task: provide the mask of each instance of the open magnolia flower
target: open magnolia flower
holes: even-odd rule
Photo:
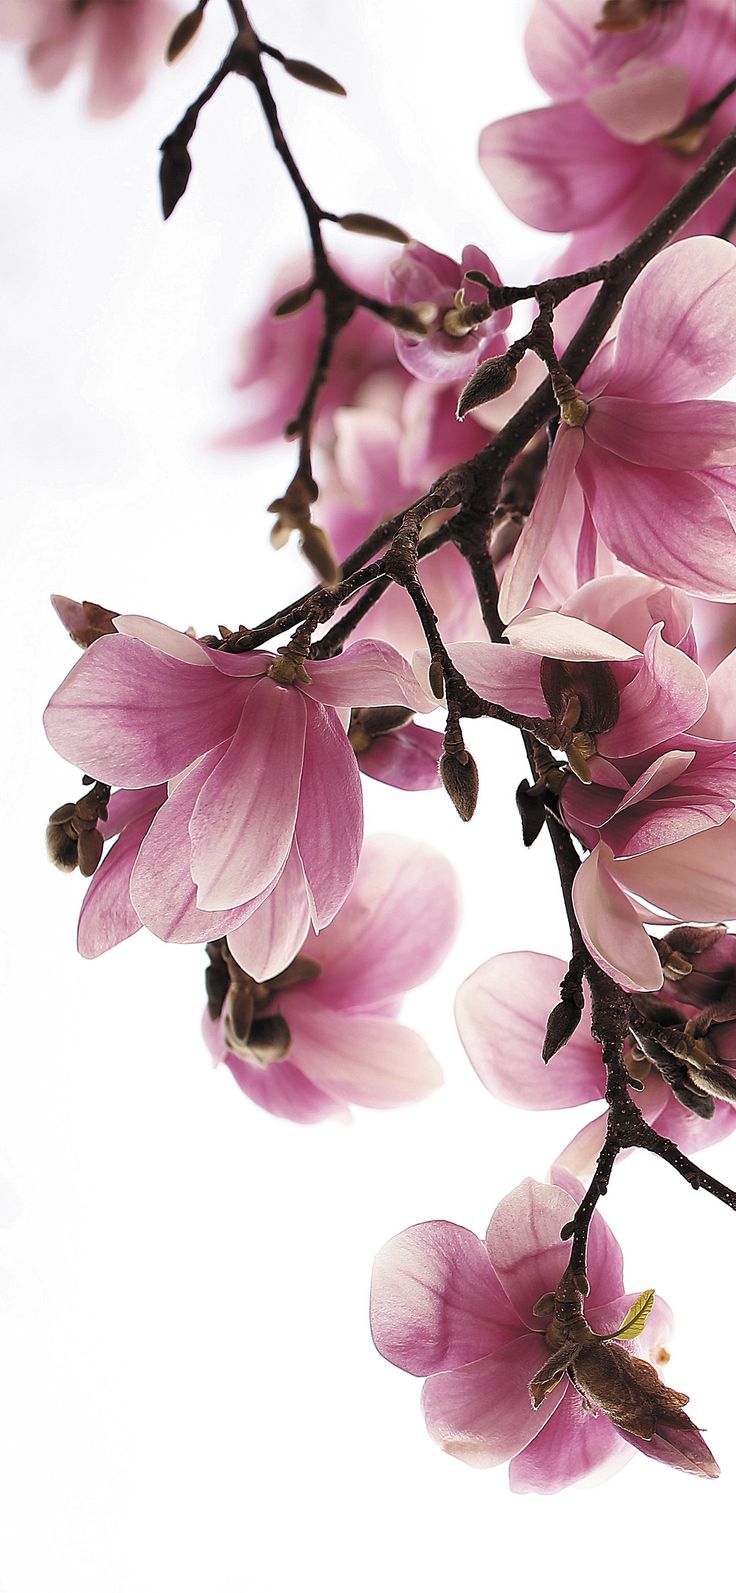
[[[216,1061],[226,1063],[241,1089],[266,1111],[304,1123],[343,1113],[348,1104],[383,1108],[418,1100],[442,1082],[439,1067],[419,1034],[394,1021],[404,992],[427,980],[441,963],[456,932],[459,906],[455,874],[446,860],[428,846],[393,836],[378,836],[366,840],[352,891],[328,928],[317,937],[311,930],[292,965],[267,985],[248,977],[249,955],[243,930],[228,943],[208,947],[212,961],[209,1008],[204,1025],[205,1038]]]
[[[177,19],[177,9],[167,0],[79,0],[0,0],[0,33],[25,44],[28,69],[38,89],[54,90],[78,62],[89,68],[88,107],[92,115],[105,117],[120,114],[140,95],[156,62],[163,60],[164,48]]]
[[[379,1352],[399,1367],[426,1378],[422,1404],[430,1435],[449,1453],[478,1468],[510,1462],[509,1479],[514,1492],[555,1492],[604,1467],[624,1463],[630,1445],[652,1458],[700,1476],[717,1476],[718,1467],[702,1436],[682,1410],[687,1398],[664,1387],[653,1367],[669,1360],[664,1346],[671,1329],[670,1310],[649,1291],[645,1297],[624,1294],[621,1248],[597,1212],[591,1224],[588,1254],[589,1295],[585,1300],[567,1270],[571,1244],[560,1240],[560,1230],[573,1219],[583,1189],[559,1171],[560,1187],[528,1179],[502,1201],[491,1219],[485,1243],[463,1227],[442,1220],[420,1224],[391,1239],[375,1259],[371,1302],[372,1332]],[[628,1348],[636,1332],[639,1340],[635,1357]]]
[[[466,380],[482,359],[503,353],[507,347],[505,333],[513,311],[508,306],[485,319],[477,319],[474,312],[486,301],[487,293],[483,283],[468,277],[467,272],[478,273],[492,283],[501,285],[495,266],[482,250],[472,245],[465,247],[459,263],[419,242],[412,241],[391,265],[388,274],[388,292],[391,303],[422,306],[435,313],[428,323],[426,336],[419,339],[402,332],[396,333],[396,351],[399,359],[411,374],[426,381],[447,383]]]
[[[253,916],[250,934],[260,947],[249,970],[263,980],[282,970],[298,952],[310,925],[324,929],[344,900],[355,878],[362,837],[362,801],[359,772],[337,708],[389,704],[420,711],[432,706],[405,661],[385,644],[367,641],[354,644],[339,657],[305,666],[287,654],[225,652],[151,620],[130,616],[115,619],[117,634],[100,636],[80,659],[49,703],[44,723],[54,748],[94,778],[136,790],[169,781],[169,793],[142,840],[130,878],[130,900],[140,921],[166,941],[207,941],[237,931]]]
[[[722,239],[701,237],[678,242],[646,267],[624,302],[615,339],[597,354],[578,384],[584,404],[571,425],[563,417],[551,450],[546,476],[503,579],[500,601],[501,615],[509,621],[526,605],[538,574],[545,580],[545,562],[554,536],[563,532],[568,557],[574,557],[578,583],[596,575],[599,541],[624,564],[699,596],[731,601],[736,600],[736,537],[732,516],[736,506],[736,406],[706,398],[736,374],[733,338],[727,329],[733,325],[736,249]]]
[[[624,1061],[638,1089],[631,1091],[645,1119],[689,1155],[722,1140],[736,1128],[736,1023],[731,1016],[702,1025],[702,1018],[735,982],[734,936],[725,936],[701,955],[691,948],[710,933],[690,929],[672,932],[677,945],[687,943],[695,971],[676,982],[666,977],[661,996],[632,1009],[630,1036],[624,1051]],[[510,952],[491,957],[466,979],[456,995],[455,1014],[462,1043],[480,1080],[493,1096],[519,1109],[546,1110],[570,1107],[605,1098],[606,1078],[599,1046],[591,1034],[588,996],[578,1026],[560,1051],[545,1064],[543,1053],[549,1013],[555,1008],[567,966],[560,959],[534,952]],[[608,1115],[606,1111],[581,1130],[555,1160],[587,1182],[603,1144]],[[736,1004],[731,997],[727,1011],[736,1013]]]

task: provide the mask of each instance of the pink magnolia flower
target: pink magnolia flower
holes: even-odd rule
[[[252,1025],[242,1045],[234,1037],[226,1000],[220,1017],[204,1016],[205,1039],[216,1061],[226,1063],[241,1089],[268,1112],[300,1122],[312,1122],[344,1111],[347,1104],[385,1108],[420,1099],[442,1081],[439,1067],[419,1034],[395,1021],[404,992],[428,979],[442,961],[455,934],[460,908],[455,874],[448,862],[431,848],[393,835],[367,839],[353,888],[337,915],[318,937],[310,930],[291,968],[271,985],[257,987]],[[247,925],[230,940],[239,960],[248,967]],[[275,1018],[278,1061],[269,1059]]]
[[[337,711],[355,704],[399,704],[425,711],[429,703],[406,662],[383,643],[365,641],[348,648],[342,656],[309,665],[309,674],[283,668],[285,661],[265,652],[229,653],[211,648],[156,621],[130,616],[116,618],[117,635],[100,637],[80,659],[49,703],[44,721],[54,749],[92,775],[105,768],[104,781],[134,790],[169,781],[169,794],[142,842],[130,879],[131,901],[140,920],[162,939],[189,942],[215,939],[256,918],[260,962],[250,968],[257,978],[269,978],[293,959],[311,924],[324,929],[344,900],[355,878],[362,836],[362,802],[358,767]]]
[[[664,51],[642,56],[610,81],[613,64],[604,52],[595,57],[596,27],[602,8],[598,0],[537,0],[525,39],[531,70],[555,103],[500,120],[487,126],[480,138],[480,164],[504,202],[518,217],[541,230],[576,234],[560,269],[573,270],[605,259],[639,233],[730,130],[733,112],[729,99],[698,119],[698,112],[720,92],[736,72],[736,15],[719,0],[689,0],[681,30],[671,29]],[[728,181],[699,213],[689,231],[718,233],[733,207],[734,184]]]
[[[567,755],[580,745],[589,784],[567,775],[560,797],[565,822],[591,852],[575,876],[574,897],[581,930],[592,955],[626,990],[659,989],[662,969],[644,926],[665,916],[665,920],[715,922],[736,914],[734,801],[736,797],[736,740],[725,740],[729,670],[724,663],[717,673],[723,682],[712,724],[708,716],[709,682],[692,656],[691,607],[682,593],[632,574],[602,578],[587,584],[557,613],[531,612],[522,615],[506,629],[511,646],[459,642],[452,649],[453,659],[472,687],[486,698],[518,712],[546,718],[555,704],[554,723],[561,724],[566,703],[578,706]]]
[[[625,300],[615,340],[598,353],[581,380],[579,391],[590,407],[583,424],[560,424],[544,480],[503,581],[500,607],[507,621],[524,608],[538,572],[544,581],[546,558],[554,558],[553,539],[560,534],[576,558],[578,583],[595,575],[598,538],[624,564],[702,597],[736,601],[736,538],[732,516],[736,507],[736,410],[733,405],[705,399],[736,372],[730,328],[736,282],[736,249],[722,239],[698,238],[677,243],[648,265]]]
[[[380,1353],[401,1368],[427,1378],[423,1393],[423,1411],[430,1435],[447,1452],[481,1469],[511,1461],[509,1477],[513,1492],[555,1492],[601,1469],[625,1462],[630,1444],[654,1459],[700,1476],[717,1476],[718,1467],[697,1429],[683,1417],[650,1416],[648,1422],[630,1419],[634,1432],[614,1421],[588,1385],[578,1390],[575,1363],[537,1404],[529,1391],[555,1348],[550,1318],[534,1311],[557,1288],[569,1261],[570,1245],[560,1240],[560,1229],[573,1218],[582,1189],[558,1171],[559,1187],[528,1179],[502,1201],[491,1219],[485,1243],[465,1228],[444,1220],[420,1224],[395,1237],[380,1251],[374,1267],[371,1310],[373,1338]],[[588,1264],[590,1294],[583,1307],[593,1333],[614,1335],[637,1297],[624,1294],[621,1249],[598,1212],[591,1225]],[[656,1365],[668,1358],[663,1346],[672,1326],[668,1306],[657,1300],[636,1349]],[[615,1353],[625,1376],[628,1345],[618,1344]],[[656,1390],[656,1379],[640,1374]]]
[[[411,374],[425,381],[446,383],[465,381],[483,358],[503,353],[507,346],[505,333],[512,316],[511,308],[502,309],[478,324],[464,324],[463,311],[465,307],[485,302],[487,295],[482,285],[468,279],[467,271],[480,271],[495,284],[500,284],[498,273],[486,254],[474,246],[466,246],[460,263],[418,242],[409,243],[388,269],[388,295],[391,303],[436,305],[437,313],[426,337],[419,339],[401,332],[396,332],[396,350],[399,360]],[[451,332],[447,328],[448,317],[457,323]]]
[[[559,1000],[559,988],[568,966],[557,958],[534,952],[511,952],[489,958],[464,981],[456,996],[455,1015],[460,1037],[478,1077],[491,1094],[510,1105],[529,1110],[553,1110],[605,1099],[606,1078],[599,1044],[592,1038],[588,992],[581,1019],[573,1035],[547,1065],[541,1060],[548,1016]],[[689,1155],[722,1140],[736,1129],[736,1111],[727,1101],[681,1089],[678,1097],[655,1065],[635,1053],[633,1037],[627,1044],[625,1056],[632,1077],[643,1083],[643,1089],[632,1094],[647,1121]],[[587,1182],[605,1138],[607,1111],[585,1126],[555,1160]],[[664,986],[663,1023],[686,1023],[703,1005],[686,979],[676,984],[667,979]],[[731,1069],[736,1063],[736,1023],[729,1021],[708,1030],[718,1060]],[[665,1072],[675,1073],[676,1059],[666,1053],[661,1056]],[[728,952],[720,954],[722,964],[728,954],[731,975],[734,968],[733,937]],[[648,1010],[657,1012],[654,1000]]]
[[[163,58],[165,45],[177,18],[177,10],[166,0],[0,0],[0,33],[25,45],[29,73],[38,89],[54,90],[77,63],[86,65],[89,73],[88,108],[92,115],[105,117],[120,114],[142,93],[154,64]]]
[[[268,305],[241,336],[239,363],[233,381],[234,390],[244,396],[244,419],[220,439],[227,447],[252,447],[282,437],[287,424],[299,410],[311,376],[323,322],[322,300],[317,293],[299,313],[283,318],[273,317],[272,307],[310,278],[307,260],[287,265],[274,282]],[[360,308],[338,337],[329,373],[318,398],[316,438],[322,446],[332,446],[331,418],[337,409],[365,402],[375,382],[387,375],[400,393],[409,381],[395,354],[393,330],[385,321]],[[343,275],[366,293],[382,301],[384,268],[360,269],[338,263]]]

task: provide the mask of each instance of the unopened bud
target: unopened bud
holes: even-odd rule
[[[281,63],[288,74],[295,79],[305,84],[327,92],[342,96],[346,96],[346,90],[336,79],[323,70],[306,61],[295,59],[282,58]]]
[[[311,281],[286,295],[273,306],[271,313],[274,318],[283,319],[297,314],[310,302],[315,290],[315,283]]]
[[[508,353],[484,361],[478,366],[464,386],[459,396],[456,413],[459,420],[463,419],[466,414],[475,408],[504,394],[512,388],[516,380],[518,362]]]
[[[466,751],[464,755],[465,761],[451,753],[444,753],[440,759],[439,772],[441,780],[461,819],[466,823],[472,818],[478,801],[479,782],[477,766],[471,755]]]
[[[355,212],[346,214],[338,218],[339,224],[343,229],[352,232],[381,238],[404,245],[410,242],[409,236],[403,229],[392,223],[368,213]]]
[[[163,215],[166,220],[170,217],[186,190],[192,169],[192,163],[187,146],[182,142],[166,139],[161,147],[162,157],[159,174]]]
[[[78,866],[83,877],[89,878],[95,873],[102,856],[104,842],[101,832],[96,828],[82,830],[78,838]]]
[[[523,843],[525,847],[530,847],[538,837],[545,823],[546,812],[543,798],[541,792],[533,789],[527,780],[523,778],[518,787],[516,793],[516,804],[521,819]]]
[[[48,855],[51,862],[63,872],[72,872],[76,869],[78,860],[78,840],[76,836],[69,833],[63,825],[50,822],[46,831],[46,842]]]
[[[578,1002],[569,997],[560,1001],[553,1009],[548,1018],[542,1050],[542,1060],[546,1063],[563,1047],[576,1031],[582,1015],[582,1001]]]
[[[172,63],[179,57],[191,42],[198,31],[203,19],[205,0],[201,0],[195,9],[183,16],[175,27],[170,37],[166,48],[165,55],[167,62]]]
[[[445,681],[443,665],[440,659],[435,657],[431,660],[429,668],[429,683],[431,692],[436,699],[440,700],[444,697],[445,689]]]
[[[301,549],[324,585],[328,590],[334,590],[340,582],[341,570],[330,537],[324,529],[310,522],[301,533]]]

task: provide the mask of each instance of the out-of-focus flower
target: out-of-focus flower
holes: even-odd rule
[[[205,1038],[215,1059],[226,1063],[242,1090],[265,1109],[301,1123],[344,1112],[346,1104],[386,1108],[419,1099],[442,1082],[439,1067],[419,1034],[395,1021],[404,992],[427,980],[443,960],[457,927],[459,904],[455,874],[447,861],[428,846],[389,835],[366,840],[352,891],[330,925],[317,937],[310,931],[292,966],[269,984],[239,977],[222,994],[221,1011],[216,1000],[205,1017]],[[248,925],[231,937],[229,950],[248,968]]]
[[[671,1314],[663,1302],[624,1294],[621,1251],[598,1212],[591,1225],[588,1254],[589,1297],[584,1302],[567,1270],[571,1245],[560,1240],[560,1229],[573,1218],[583,1189],[561,1172],[555,1174],[565,1188],[528,1179],[502,1201],[491,1220],[485,1243],[466,1229],[444,1220],[421,1224],[392,1239],[378,1255],[374,1269],[371,1312],[373,1336],[379,1352],[399,1367],[426,1378],[422,1404],[430,1435],[449,1453],[476,1467],[490,1467],[511,1460],[509,1479],[514,1492],[555,1492],[602,1468],[624,1462],[628,1444],[657,1460],[699,1476],[716,1476],[719,1468],[701,1436],[681,1409],[687,1399],[661,1384],[652,1364],[668,1359],[662,1347],[670,1332]],[[645,1318],[635,1357],[615,1336],[637,1310]]]
[[[538,573],[545,579],[545,564],[553,537],[561,531],[574,558],[578,583],[595,576],[598,539],[625,565],[702,597],[726,601],[736,600],[736,475],[735,406],[706,399],[736,372],[732,337],[736,249],[722,239],[702,237],[675,244],[647,266],[625,300],[616,337],[597,354],[579,384],[584,414],[567,425],[564,409],[544,480],[503,580],[500,603],[503,618],[509,620],[525,606]]]
[[[406,662],[384,643],[357,642],[338,657],[304,666],[289,655],[218,651],[153,620],[127,615],[116,620],[117,635],[101,637],[89,648],[52,698],[44,718],[49,739],[60,754],[97,778],[104,765],[108,783],[138,789],[169,781],[169,794],[142,842],[131,878],[131,901],[141,921],[163,939],[188,942],[215,939],[256,917],[251,929],[259,944],[259,961],[250,965],[256,978],[270,978],[293,959],[311,924],[324,929],[344,900],[355,878],[362,836],[362,800],[358,768],[337,708],[401,703],[418,712],[431,706]]]
[[[487,291],[483,284],[468,278],[467,272],[479,272],[493,284],[500,285],[498,273],[486,254],[474,246],[466,246],[460,263],[418,242],[411,242],[391,265],[388,274],[388,293],[391,303],[434,305],[437,313],[424,338],[418,339],[402,332],[396,333],[396,351],[401,362],[411,374],[425,381],[445,383],[466,380],[482,359],[504,353],[507,345],[505,333],[513,312],[508,306],[485,319],[477,319],[477,308],[487,302]]]
[[[93,116],[108,117],[123,113],[144,89],[155,63],[163,58],[165,45],[178,15],[170,0],[0,0],[0,35],[24,43],[27,66],[35,85],[42,90],[54,90],[78,63],[89,72],[88,109]]]
[[[519,218],[547,232],[571,231],[576,235],[557,268],[572,271],[606,258],[637,235],[730,130],[734,113],[730,97],[714,107],[710,103],[736,74],[736,13],[720,0],[689,0],[681,29],[670,28],[665,50],[643,55],[612,79],[613,62],[594,50],[604,36],[594,28],[603,8],[596,0],[537,0],[525,39],[530,68],[555,103],[494,122],[483,131],[480,142],[481,165],[502,199]],[[734,205],[734,185],[731,179],[697,214],[688,231],[718,233]]]

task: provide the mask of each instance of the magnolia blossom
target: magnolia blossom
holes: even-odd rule
[[[167,0],[75,0],[0,0],[0,34],[25,44],[28,69],[38,89],[55,90],[73,67],[83,63],[89,71],[88,109],[94,116],[113,116],[125,111],[144,89],[153,66],[163,58],[165,45],[177,18],[177,9]]]
[[[498,273],[486,254],[474,246],[466,246],[460,263],[418,242],[411,242],[388,270],[388,295],[392,303],[434,306],[435,315],[422,339],[400,332],[396,333],[396,351],[399,359],[411,374],[425,381],[446,383],[466,380],[482,359],[503,353],[507,346],[505,331],[511,321],[512,309],[507,307],[478,322],[465,313],[467,307],[485,303],[488,293],[482,284],[468,279],[467,272],[480,272],[492,282],[501,285]]]
[[[79,660],[50,702],[44,723],[55,750],[96,778],[134,790],[169,781],[169,794],[142,842],[130,879],[131,902],[141,921],[163,939],[183,942],[209,940],[238,929],[249,919],[260,950],[249,971],[266,979],[292,960],[312,923],[317,930],[328,925],[354,881],[362,836],[362,801],[358,769],[337,710],[358,704],[398,704],[425,711],[430,704],[405,661],[383,643],[360,641],[339,657],[301,668],[265,652],[233,653],[212,648],[152,620],[131,616],[116,618],[117,635],[100,637]]]
[[[634,1395],[628,1412],[617,1411],[595,1378],[577,1376],[574,1360],[542,1398],[538,1379],[558,1344],[546,1308],[569,1265],[570,1243],[560,1241],[560,1229],[573,1218],[583,1188],[559,1171],[560,1187],[528,1179],[502,1201],[491,1219],[485,1243],[465,1228],[446,1221],[428,1222],[406,1230],[381,1249],[374,1267],[371,1314],[373,1336],[379,1352],[399,1367],[426,1378],[422,1405],[430,1434],[447,1452],[478,1468],[511,1462],[509,1476],[513,1492],[555,1492],[595,1472],[625,1462],[630,1444],[656,1460],[700,1476],[717,1476],[717,1464],[699,1433],[680,1409],[684,1399],[661,1387],[662,1409],[656,1397],[659,1385],[650,1365],[665,1362],[672,1315],[662,1301],[655,1302],[631,1364],[632,1389],[637,1373],[652,1402],[645,1412]],[[589,1295],[584,1303],[585,1319],[592,1334],[614,1335],[638,1297],[624,1294],[621,1249],[598,1212],[591,1223],[588,1257]],[[618,1375],[625,1382],[628,1344],[614,1348]],[[651,1364],[640,1372],[642,1353]]]
[[[705,598],[736,601],[736,536],[732,517],[736,506],[736,410],[732,404],[705,400],[736,372],[732,335],[736,248],[718,238],[696,238],[676,244],[649,264],[624,300],[616,338],[596,355],[578,385],[589,412],[573,425],[562,420],[551,451],[546,475],[503,581],[499,608],[507,621],[524,607],[549,554],[554,562],[553,538],[562,532],[570,550],[574,549],[578,583],[595,575],[599,539],[616,558],[635,569]]]
[[[344,1111],[347,1104],[385,1108],[420,1099],[441,1082],[440,1069],[418,1033],[394,1021],[404,992],[428,979],[443,960],[457,927],[459,904],[455,874],[448,862],[431,848],[393,835],[367,839],[353,888],[339,912],[318,938],[310,931],[290,969],[270,986],[256,987],[250,1027],[239,1043],[226,1000],[219,1016],[205,1015],[204,1034],[215,1060],[225,1062],[242,1090],[267,1111],[305,1124]],[[244,963],[248,953],[235,935],[232,943]]]
[[[610,49],[600,50],[602,0],[536,0],[525,41],[531,71],[555,103],[491,123],[480,136],[480,161],[487,176],[510,210],[530,225],[551,232],[571,231],[576,235],[559,268],[571,271],[609,257],[638,234],[731,129],[733,114],[730,99],[710,110],[709,103],[736,73],[736,12],[720,0],[688,0],[682,27],[658,36],[661,49],[642,54],[617,75]],[[726,183],[689,224],[689,231],[718,233],[733,207],[733,182]]]
[[[490,958],[466,979],[456,995],[455,1014],[462,1043],[479,1078],[492,1095],[519,1109],[548,1110],[575,1106],[605,1097],[606,1077],[599,1044],[592,1038],[588,992],[579,1025],[563,1047],[546,1065],[541,1058],[548,1016],[559,1000],[559,989],[568,967],[560,959],[534,952],[510,952]],[[694,1094],[686,1067],[671,1053],[647,1047],[664,1067],[664,1074],[641,1052],[636,1053],[633,1035],[625,1048],[624,1059],[631,1074],[644,1088],[631,1093],[647,1121],[689,1155],[722,1140],[736,1128],[734,1105],[711,1094]],[[555,1160],[587,1182],[603,1143],[608,1115],[606,1111],[582,1129]],[[684,1024],[697,1018],[702,1005],[686,978],[676,984],[667,979],[663,993],[666,1003],[646,1007],[651,1016],[660,1011],[663,1025],[680,1024],[685,1048]],[[736,1065],[736,1022],[729,1020],[708,1030],[715,1057],[730,1070]],[[734,974],[733,936],[727,951],[720,951],[720,970]],[[676,1095],[664,1075],[683,1080]],[[697,1075],[710,1086],[706,1066]]]
[[[243,395],[244,418],[221,438],[225,446],[253,447],[283,436],[284,429],[299,409],[309,382],[322,329],[323,315],[321,296],[317,293],[297,313],[283,317],[273,316],[273,308],[309,279],[310,266],[306,260],[286,266],[275,279],[267,308],[243,332],[233,383],[236,392]],[[369,393],[387,375],[400,393],[408,384],[408,376],[395,357],[393,329],[379,317],[360,307],[339,334],[330,368],[318,398],[316,438],[323,447],[332,445],[331,417],[337,409],[367,402]],[[371,296],[382,301],[384,268],[360,269],[336,262],[346,278]]]

